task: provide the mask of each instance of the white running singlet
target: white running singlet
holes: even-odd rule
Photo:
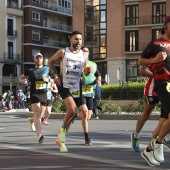
[[[77,53],[73,53],[68,49],[70,48],[66,47],[65,54],[62,63],[63,64],[62,67],[63,83],[63,87],[73,90],[79,90],[80,88],[80,78],[82,73],[82,69],[85,63],[85,60],[83,55],[83,51],[81,50]]]

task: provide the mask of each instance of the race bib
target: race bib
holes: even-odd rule
[[[170,91],[170,83],[167,83],[167,84],[166,88],[169,93]]]
[[[82,94],[89,94],[93,93],[93,86],[92,85],[88,85],[86,86],[82,86]]]
[[[35,84],[37,90],[44,89],[46,89],[46,83],[43,81],[36,81]]]
[[[69,90],[73,97],[75,98],[79,98],[80,96],[80,90]]]

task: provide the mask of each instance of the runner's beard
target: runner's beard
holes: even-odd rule
[[[73,48],[76,50],[78,50],[82,47],[81,46],[77,46],[77,44],[73,44]]]

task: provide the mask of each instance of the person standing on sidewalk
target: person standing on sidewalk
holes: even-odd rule
[[[47,66],[43,66],[43,55],[39,52],[35,54],[33,58],[35,65],[35,67],[33,68],[29,68],[20,76],[19,80],[22,84],[26,84],[27,80],[26,81],[26,76],[28,76],[31,83],[30,88],[30,96],[31,106],[34,113],[34,118],[33,118],[37,134],[39,143],[43,143],[44,138],[45,137],[41,135],[41,115],[43,115],[45,111],[47,103],[47,86],[48,82],[44,81],[43,78],[45,77],[49,77],[49,67]]]
[[[81,51],[82,39],[82,34],[78,31],[74,31],[70,36],[70,43],[71,43],[70,47],[66,47],[65,49],[61,49],[56,52],[49,60],[48,63],[52,77],[57,86],[59,93],[63,100],[67,108],[67,109],[63,122],[62,126],[59,127],[59,131],[57,140],[56,141],[57,144],[60,148],[60,152],[68,152],[68,151],[65,145],[66,137],[66,132],[67,124],[72,117],[76,114],[77,108],[80,104],[80,80],[82,72],[84,65],[86,65],[86,60],[84,57],[82,49]],[[61,60],[60,66],[60,73],[57,73],[57,71],[55,67],[54,68],[54,63],[59,60]],[[87,75],[91,72],[91,68],[86,66],[85,73]]]
[[[170,47],[170,16],[169,16],[165,18],[163,27],[161,31],[162,36],[163,37],[150,42],[146,48],[142,53],[141,57],[145,59],[146,59],[146,63],[144,59],[143,62],[139,62],[140,65],[147,65],[154,64],[153,74],[154,78],[154,88],[163,108],[166,112],[167,119],[163,122],[158,136],[157,138],[152,140],[151,144],[153,151],[153,155],[154,159],[159,163],[152,164],[151,166],[158,166],[159,164],[164,162],[163,143],[165,137],[170,131],[170,103],[169,105],[170,97]],[[145,150],[142,154],[142,156],[147,156]]]
[[[97,115],[98,104],[100,100],[102,95],[101,82],[100,80],[96,85],[95,89],[94,90],[93,106],[93,112],[92,119],[94,119],[98,120],[99,118]]]

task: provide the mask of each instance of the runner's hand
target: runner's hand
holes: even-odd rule
[[[61,82],[59,77],[57,76],[54,77],[54,82],[57,86],[61,86]]]

